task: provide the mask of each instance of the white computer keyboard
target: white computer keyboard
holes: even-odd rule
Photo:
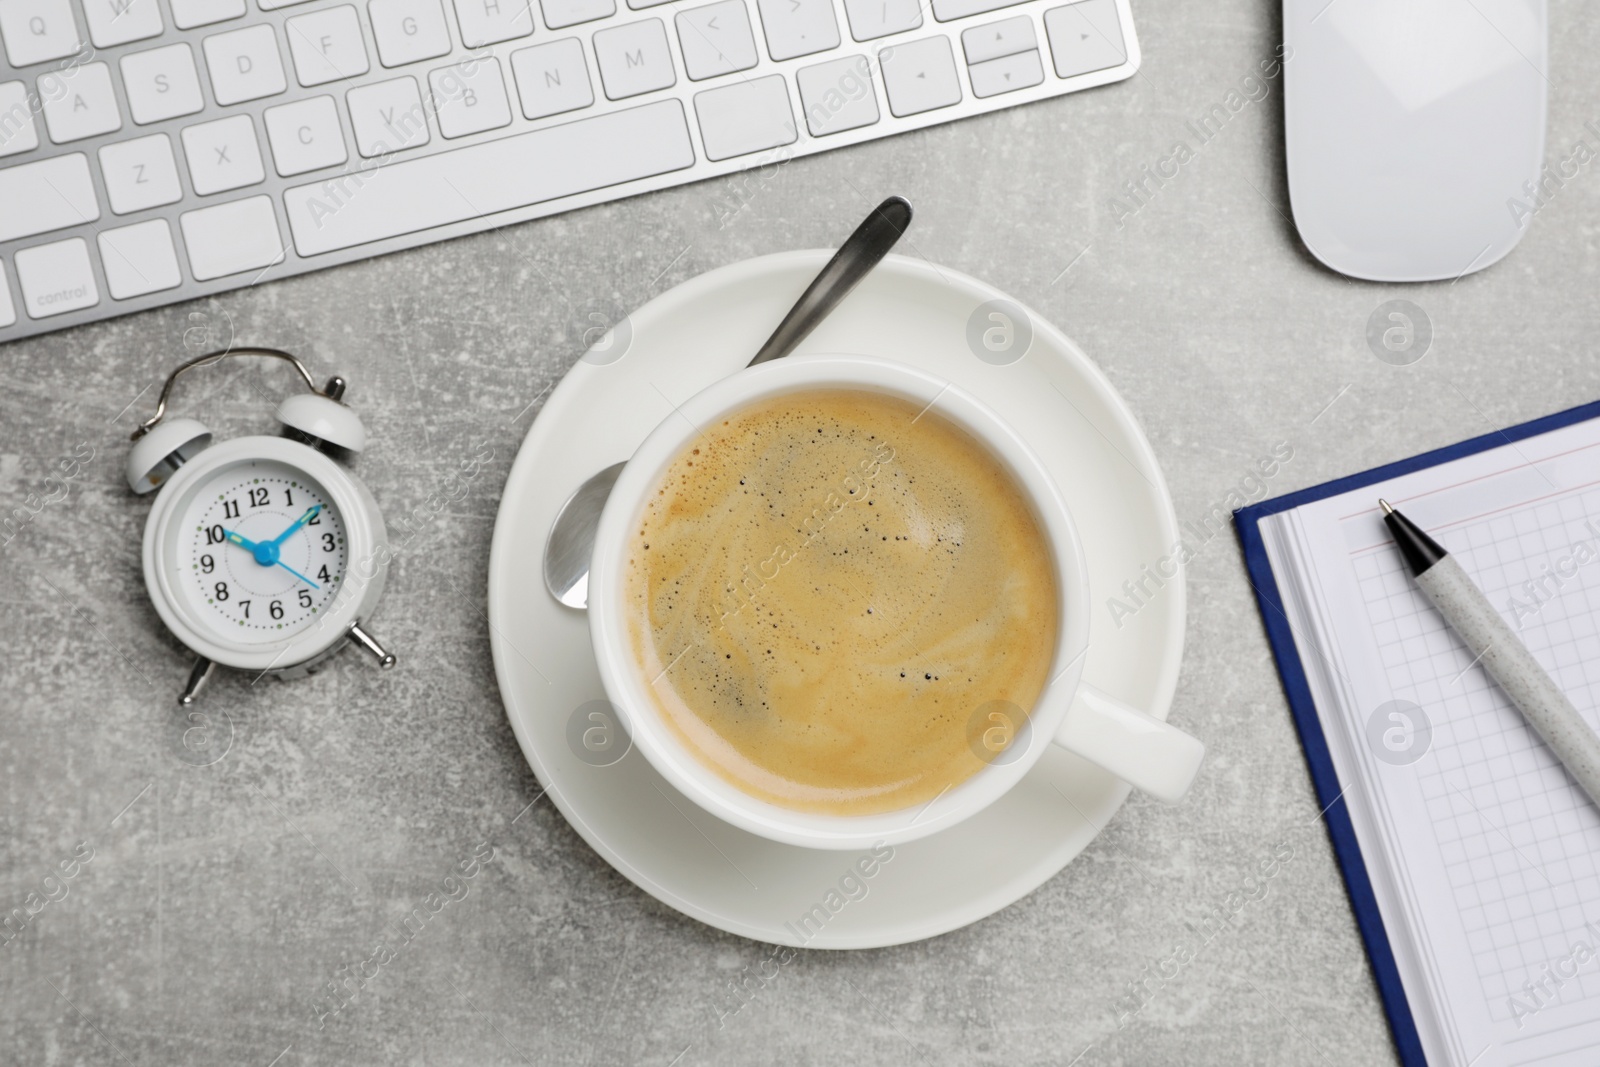
[[[624,0],[193,0],[0,0],[0,342],[656,189],[724,174],[1127,78],[1140,61],[1126,0]]]

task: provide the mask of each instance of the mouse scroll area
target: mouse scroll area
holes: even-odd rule
[[[1540,188],[1546,116],[1548,33],[1545,3],[1531,0],[1285,0],[1285,133],[1289,188],[1295,223],[1307,248],[1329,268],[1356,278],[1394,282],[1452,279],[1488,266],[1507,254],[1520,239],[1549,192]]]

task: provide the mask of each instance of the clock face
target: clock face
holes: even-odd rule
[[[177,529],[176,561],[181,572],[175,585],[185,592],[194,619],[227,641],[266,645],[289,638],[316,624],[320,614],[328,612],[346,572],[347,549],[344,522],[325,489],[301,470],[277,461],[244,460],[222,467],[191,493]]]

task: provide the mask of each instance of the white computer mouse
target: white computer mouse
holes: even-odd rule
[[[1547,16],[1545,0],[1284,0],[1285,132],[1289,189],[1295,223],[1309,251],[1330,268],[1356,278],[1393,282],[1453,279],[1501,259],[1515,246],[1550,193],[1551,178],[1542,174],[1547,90]]]

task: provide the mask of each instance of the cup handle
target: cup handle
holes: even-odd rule
[[[1122,779],[1167,803],[1181,800],[1194,779],[1205,752],[1204,744],[1184,731],[1124,703],[1081,681],[1065,719],[1052,741],[1089,760]]]

